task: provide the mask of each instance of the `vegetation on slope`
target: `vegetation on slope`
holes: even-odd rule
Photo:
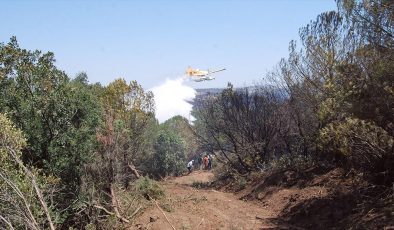
[[[160,191],[153,182],[142,178],[147,175],[156,178],[182,174],[187,161],[204,151],[214,155],[222,170],[217,170],[217,177],[221,179],[235,178],[242,189],[252,175],[278,170],[294,170],[301,173],[309,168],[342,168],[346,175],[354,175],[361,183],[348,194],[361,188],[366,189],[357,196],[380,197],[380,203],[367,198],[368,203],[387,207],[392,205],[392,188],[394,172],[394,2],[386,0],[363,1],[339,0],[337,11],[322,13],[313,21],[300,29],[300,44],[292,41],[289,48],[290,52],[265,79],[270,85],[235,90],[231,85],[219,93],[200,98],[193,113],[196,120],[192,126],[183,118],[175,117],[160,125],[155,118],[153,94],[144,90],[136,81],[115,80],[108,85],[90,84],[84,72],[72,79],[56,67],[53,53],[27,50],[20,48],[15,38],[0,44],[0,108],[1,136],[0,150],[1,172],[0,227],[37,229],[42,228],[80,228],[89,227],[106,228],[126,226],[147,201],[141,189]],[[354,195],[356,206],[361,201]],[[364,185],[374,188],[369,190]]]

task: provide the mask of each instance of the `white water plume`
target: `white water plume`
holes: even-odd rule
[[[159,121],[161,123],[174,116],[179,115],[185,117],[190,121],[194,120],[190,113],[192,109],[192,105],[187,101],[192,101],[196,95],[196,91],[191,87],[184,85],[185,79],[181,77],[174,80],[168,79],[162,84],[151,89],[153,93],[156,106],[156,117]]]

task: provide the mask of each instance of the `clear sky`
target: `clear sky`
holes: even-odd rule
[[[145,88],[151,88],[160,84],[168,78],[174,79],[182,75],[188,66],[204,69],[227,68],[224,72],[217,74],[217,80],[200,83],[188,83],[194,88],[223,87],[230,81],[236,86],[250,85],[257,81],[283,57],[287,56],[290,39],[297,39],[298,29],[314,19],[319,13],[336,9],[335,0],[209,0],[186,0],[94,1],[50,0],[44,1],[0,0],[0,6],[2,18],[0,25],[0,42],[6,42],[15,34],[21,47],[29,49],[37,49],[54,52],[58,66],[72,77],[81,70],[87,72],[90,82],[100,82],[105,84],[120,76],[128,80],[136,80]]]

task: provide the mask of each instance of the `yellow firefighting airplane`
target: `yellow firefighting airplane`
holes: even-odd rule
[[[190,77],[196,82],[198,82],[210,80],[214,80],[215,78],[216,77],[212,77],[211,74],[226,70],[227,69],[222,69],[213,71],[207,70],[194,69],[189,66],[186,71],[186,75]]]

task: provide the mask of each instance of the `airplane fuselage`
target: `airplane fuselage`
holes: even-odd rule
[[[195,70],[193,70],[188,73],[190,75],[188,76],[192,76],[203,77],[208,75],[211,73],[208,71],[204,71],[197,69]]]
[[[211,76],[211,74],[222,71],[226,70],[224,69],[222,69],[214,71],[205,71],[198,69],[193,69],[190,67],[186,70],[186,74],[190,77],[196,82],[208,81],[209,80],[214,80],[215,78]]]

